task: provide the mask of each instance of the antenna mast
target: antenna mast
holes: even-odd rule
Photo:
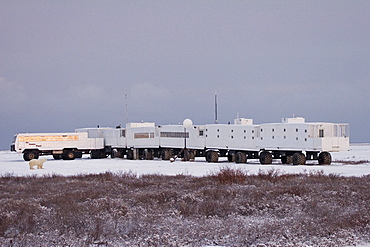
[[[127,89],[125,89],[125,122],[127,126],[128,120],[128,100]]]
[[[215,124],[218,124],[218,110],[217,107],[218,109],[217,102],[217,91],[215,91]]]

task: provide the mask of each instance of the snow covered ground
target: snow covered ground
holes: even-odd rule
[[[342,152],[332,153],[333,163],[329,166],[322,166],[316,165],[318,161],[308,161],[306,166],[281,165],[278,161],[271,165],[260,165],[257,160],[248,160],[248,164],[241,164],[229,163],[224,157],[217,163],[207,163],[204,158],[198,158],[193,162],[183,162],[178,159],[172,163],[168,161],[156,160],[149,161],[145,160],[110,159],[112,158],[93,160],[84,155],[82,159],[78,159],[70,161],[62,160],[54,160],[50,155],[41,157],[49,159],[44,165],[44,169],[40,170],[30,170],[28,163],[23,160],[22,154],[8,151],[0,151],[0,175],[5,175],[24,176],[35,175],[40,176],[50,174],[64,175],[66,176],[80,174],[90,174],[103,173],[108,171],[113,173],[132,172],[138,175],[147,174],[156,174],[175,175],[180,174],[198,176],[207,175],[225,166],[244,169],[252,174],[257,173],[261,170],[268,170],[275,169],[283,173],[302,173],[315,170],[322,171],[326,174],[336,174],[346,176],[361,176],[370,174],[370,144],[351,144],[350,151]],[[358,164],[348,164],[335,161],[343,161],[350,162],[365,161]]]

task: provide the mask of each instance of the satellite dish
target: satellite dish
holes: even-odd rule
[[[188,129],[192,127],[193,125],[193,123],[191,119],[185,119],[183,122],[183,124],[184,128]]]

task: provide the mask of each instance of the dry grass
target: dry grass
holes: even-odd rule
[[[7,246],[182,246],[224,245],[229,246],[310,246],[339,246],[352,245],[362,241],[370,241],[370,195],[367,191],[370,187],[370,176],[348,178],[333,174],[327,176],[320,172],[300,174],[281,174],[278,170],[261,171],[255,175],[248,175],[246,171],[224,167],[211,175],[203,177],[146,175],[139,177],[131,173],[113,174],[108,172],[96,175],[84,175],[65,177],[55,175],[42,177],[14,177],[10,175],[0,177],[0,246]]]

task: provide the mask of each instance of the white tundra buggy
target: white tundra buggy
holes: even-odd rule
[[[11,150],[19,153],[23,153],[23,157],[25,161],[36,159],[41,155],[53,155],[54,159],[72,160],[76,158],[81,158],[83,153],[87,154],[99,150],[104,149],[104,138],[89,138],[87,132],[80,132],[78,133],[35,133],[19,134],[15,135],[14,140],[11,146]]]

